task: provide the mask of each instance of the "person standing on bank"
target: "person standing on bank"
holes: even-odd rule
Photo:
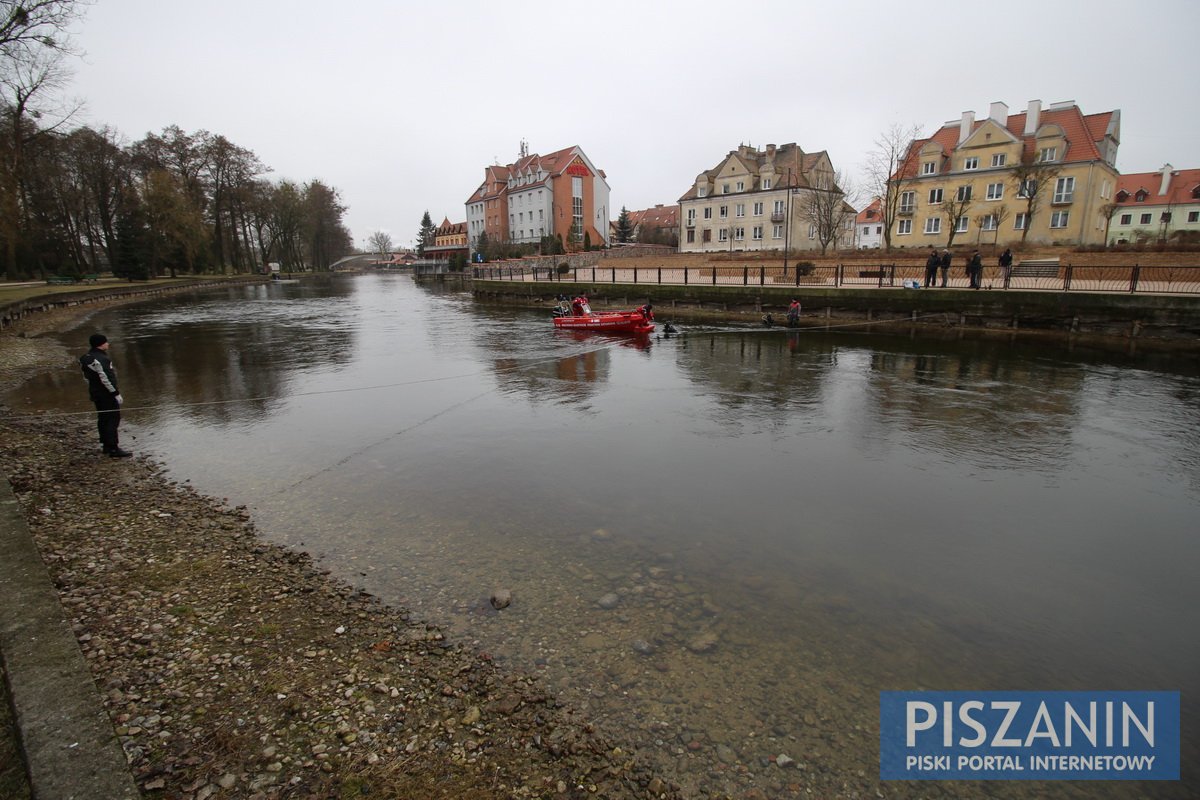
[[[998,261],[1002,274],[1003,285],[1006,289],[1009,284],[1011,272],[1011,268],[1013,257],[1010,249],[1008,247],[1000,256]]]
[[[931,248],[930,253],[925,266],[924,287],[929,288],[935,287],[937,282],[937,274],[941,261],[936,249]]]
[[[948,274],[952,261],[952,257],[949,249],[944,249],[939,265],[941,274],[941,288],[947,288]]]
[[[974,289],[980,289],[981,287],[983,266],[980,252],[975,250],[967,268],[970,287]]]
[[[89,395],[97,410],[97,427],[104,454],[113,457],[130,457],[132,453],[120,448],[118,441],[118,430],[120,422],[120,410],[123,400],[117,382],[116,371],[108,354],[109,344],[105,335],[95,332],[89,338],[90,350],[79,359],[84,376],[88,384]]]

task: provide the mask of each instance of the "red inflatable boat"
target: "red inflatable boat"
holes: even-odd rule
[[[635,310],[597,313],[592,311],[586,302],[569,304],[564,302],[555,308],[553,322],[555,327],[570,330],[580,330],[639,334],[648,333],[654,330],[653,313],[649,304]]]

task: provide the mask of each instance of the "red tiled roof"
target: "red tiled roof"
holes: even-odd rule
[[[1059,163],[1068,163],[1104,160],[1098,145],[1104,138],[1114,115],[1112,111],[1084,116],[1077,105],[1059,109],[1043,109],[1039,116],[1039,128],[1051,124],[1061,127],[1067,142],[1067,152],[1059,159]],[[916,177],[920,164],[919,152],[930,140],[939,144],[947,155],[956,149],[961,124],[954,122],[945,125],[932,136],[914,141],[899,172],[905,178]],[[1027,157],[1033,154],[1037,147],[1035,135],[1025,136],[1026,112],[1008,115],[1005,127],[1014,137],[1023,142],[1023,153]],[[971,129],[972,133],[990,120],[984,119],[975,121]],[[946,164],[942,171],[949,171],[951,164]]]
[[[652,208],[634,211],[628,211],[630,222],[635,227],[639,226],[655,228],[661,228],[665,227],[674,228],[678,222],[679,205],[666,206],[662,205],[657,205]]]
[[[1162,172],[1134,173],[1123,175],[1118,179],[1116,190],[1117,194],[1123,191],[1128,192],[1129,197],[1123,202],[1114,194],[1114,201],[1123,206],[1182,204],[1200,202],[1193,194],[1200,185],[1200,169],[1172,170],[1166,194],[1159,194],[1162,182]],[[1139,190],[1145,190],[1147,197],[1139,202],[1136,197]]]
[[[856,219],[856,223],[861,224],[871,222],[878,222],[882,220],[882,214],[881,199],[876,197],[868,206],[858,213]]]

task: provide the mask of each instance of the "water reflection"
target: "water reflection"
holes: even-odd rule
[[[922,796],[918,788],[876,782],[878,690],[923,688],[1155,688],[1183,690],[1188,753],[1195,754],[1200,641],[1185,633],[1200,624],[1195,520],[1200,509],[1200,380],[1194,370],[984,342],[949,342],[775,331],[696,331],[642,342],[553,331],[548,314],[476,305],[463,293],[415,288],[405,277],[373,276],[316,286],[300,284],[120,310],[94,323],[111,333],[132,398],[154,397],[174,408],[128,417],[143,446],[206,491],[249,504],[266,535],[315,551],[344,578],[452,627],[461,637],[543,677],[696,791],[744,793],[748,773],[721,760],[730,755],[752,773],[779,751],[804,759],[823,794]],[[955,786],[959,796],[1188,796],[1183,786]],[[32,407],[54,407],[64,389],[51,377],[20,392]],[[473,613],[497,584],[513,589],[514,605],[498,616]],[[759,775],[770,795],[791,796],[769,769]],[[254,403],[191,407],[189,403],[248,398]],[[68,394],[85,403],[73,369]]]

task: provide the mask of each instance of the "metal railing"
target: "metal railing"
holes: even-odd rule
[[[559,281],[567,283],[614,283],[678,285],[749,286],[788,286],[824,288],[902,288],[905,283],[923,285],[925,272],[924,265],[873,264],[854,263],[783,268],[776,266],[635,267],[601,266],[575,268],[560,273],[555,267],[472,267],[472,275],[479,280],[526,281]],[[1018,263],[1006,274],[999,266],[984,266],[981,281],[982,289],[1130,293],[1200,294],[1200,265],[1156,266],[1130,265],[1108,266],[1077,264],[1063,264],[1049,268],[1025,269]],[[970,288],[963,264],[950,267],[947,288]],[[940,286],[940,270],[935,285]]]

